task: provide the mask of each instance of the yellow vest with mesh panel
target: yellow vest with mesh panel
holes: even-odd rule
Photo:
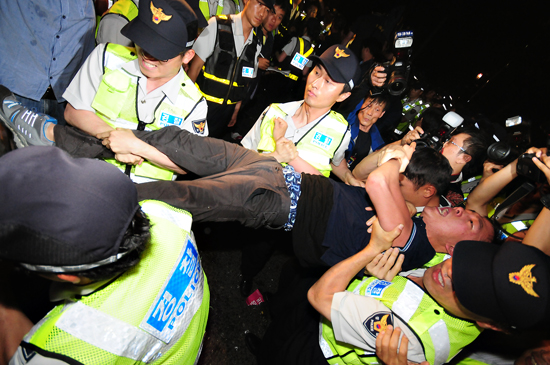
[[[151,239],[138,264],[125,272],[106,286],[79,300],[58,305],[28,333],[23,341],[36,346],[47,353],[67,356],[84,364],[194,364],[199,356],[209,310],[209,290],[194,240],[190,230],[192,218],[189,213],[156,201],[145,201],[140,204],[151,222]]]
[[[315,124],[296,144],[300,157],[321,172],[325,177],[329,176],[332,169],[330,162],[341,144],[346,132],[348,128],[348,123],[342,115],[334,111],[330,111]],[[273,135],[276,116],[269,112],[265,114],[261,124],[261,134],[257,149],[260,152],[274,152],[276,144]],[[280,110],[279,104],[272,104],[271,107]]]
[[[398,276],[392,280],[390,285],[386,287],[378,299],[404,321],[422,342],[426,359],[431,364],[442,364],[449,361],[464,347],[473,341],[482,331],[475,323],[452,316],[446,313],[444,309],[428,295],[424,291],[423,296],[411,295],[411,290],[415,291],[420,290],[418,286],[404,277]],[[320,346],[329,364],[375,364],[382,363],[372,353],[335,340],[331,322],[322,317]],[[379,280],[374,277],[370,277],[362,280],[356,280],[351,283],[347,290],[359,295],[366,295],[367,286],[375,284]],[[400,299],[400,307],[407,307],[407,316],[401,313],[393,305]],[[416,301],[410,298],[417,297]],[[405,299],[407,303],[403,304]]]
[[[135,49],[114,44],[108,44],[105,49],[104,62],[104,75],[91,106],[99,117],[112,127],[137,129],[139,124],[137,112],[137,91],[138,77],[127,73],[121,68],[124,64],[137,58]],[[153,122],[145,125],[145,130],[157,130],[169,125],[182,126],[185,119],[201,100],[202,95],[185,73],[184,78],[175,103],[171,103],[169,99],[165,97],[155,110]],[[142,165],[132,166],[132,173],[139,176],[160,180],[171,180],[174,172],[161,168],[146,161]],[[126,165],[110,158],[109,162],[124,170]],[[165,119],[170,116],[169,120]]]

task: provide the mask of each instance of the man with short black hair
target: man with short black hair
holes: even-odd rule
[[[353,111],[346,118],[350,126],[351,138],[346,154],[346,159],[350,170],[353,170],[361,160],[373,151],[377,150],[385,145],[385,143],[375,124],[385,113],[389,103],[389,96],[384,93],[380,93],[375,95],[370,95],[365,98],[363,102],[359,103]]]
[[[268,12],[273,10],[273,0],[249,0],[242,11],[236,15],[219,15],[210,19],[209,24],[201,33],[193,47],[196,54],[190,64],[188,72],[191,79],[197,84],[208,103],[208,118],[210,122],[210,136],[217,138],[221,138],[235,122],[241,105],[241,101],[246,97],[250,81],[257,76],[258,60],[262,47],[261,34],[254,29],[261,25]]]

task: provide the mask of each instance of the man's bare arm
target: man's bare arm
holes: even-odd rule
[[[187,74],[192,81],[196,82],[198,76],[205,62],[205,61],[200,58],[196,53],[194,57],[192,60],[189,65],[189,68]]]
[[[116,129],[118,130],[100,134],[97,137],[103,140],[103,144],[117,154],[129,154],[138,156],[160,167],[171,170],[179,174],[183,174],[187,173],[164,154],[154,147],[138,139],[131,130],[125,129]]]
[[[363,181],[356,179],[352,173],[349,169],[345,160],[342,160],[340,165],[336,165],[331,162],[332,169],[332,173],[334,173],[340,180],[348,185],[355,186],[364,187],[365,185]]]
[[[400,235],[403,226],[399,225],[389,232],[385,232],[379,225],[376,225],[369,243],[363,250],[330,268],[308,291],[308,300],[319,313],[329,320],[331,320],[331,313],[332,301],[335,293],[344,291],[347,287],[351,279],[381,252],[389,248],[394,240]]]
[[[111,126],[110,126],[92,111],[76,109],[69,103],[68,103],[65,110],[64,115],[66,121],[71,125],[93,136],[95,136],[100,133],[108,132],[114,130]]]
[[[391,159],[372,172],[367,179],[366,190],[372,202],[378,218],[383,229],[388,230],[400,224],[404,224],[403,234],[394,242],[394,246],[400,247],[404,247],[412,230],[413,223],[410,217],[408,209],[400,189],[399,180],[399,170],[402,164],[397,160]]]

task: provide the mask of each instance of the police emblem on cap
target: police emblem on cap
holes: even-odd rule
[[[204,134],[205,124],[206,126],[206,121],[204,120],[202,121],[194,121],[193,124],[193,129],[195,133],[200,134]]]
[[[521,286],[527,294],[536,297],[540,296],[534,291],[533,287],[533,283],[537,283],[537,279],[532,275],[531,270],[535,265],[535,264],[525,266],[518,272],[509,273],[509,280],[510,282]]]
[[[393,325],[393,316],[391,312],[377,312],[366,319],[363,323],[364,326],[367,330],[373,337],[377,337],[378,334],[386,330],[388,325]]]
[[[344,53],[346,52],[338,47],[336,47],[335,54],[334,53],[334,58],[338,58],[343,57],[345,58],[350,56],[351,55]]]
[[[171,19],[173,15],[165,15],[162,8],[157,8],[154,6],[152,0],[150,6],[153,15],[152,17],[152,21],[156,24],[158,24],[162,21],[167,21]]]

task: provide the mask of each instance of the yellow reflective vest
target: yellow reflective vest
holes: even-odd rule
[[[320,118],[316,123],[296,144],[297,149],[300,157],[321,172],[327,178],[332,170],[330,163],[335,153],[341,144],[346,132],[348,129],[348,124],[341,114],[330,110],[326,115]],[[275,149],[275,141],[273,137],[274,119],[283,113],[278,104],[273,104],[269,107],[279,113],[270,113],[270,109],[264,116],[261,123],[261,135],[257,150],[260,152],[273,152]]]
[[[69,301],[56,307],[34,326],[23,340],[22,347],[30,345],[30,351],[35,346],[42,350],[40,354],[52,357],[65,356],[85,364],[194,364],[199,356],[209,310],[209,289],[194,239],[190,230],[192,219],[189,213],[157,201],[143,201],[142,208],[151,221],[151,239],[138,264],[125,272],[106,286],[78,300]]]
[[[96,95],[92,103],[92,107],[98,116],[113,128],[126,128],[142,130],[157,130],[166,126],[182,126],[186,118],[201,100],[202,95],[185,73],[175,104],[165,96],[155,110],[153,123],[146,124],[139,121],[137,111],[137,95],[138,77],[127,73],[121,67],[128,62],[135,60],[137,56],[134,49],[114,44],[108,44],[105,49],[104,62],[104,73]],[[132,174],[142,177],[159,180],[171,180],[174,175],[172,171],[164,169],[145,161],[142,165],[132,166]],[[193,125],[194,133],[203,134],[206,127],[206,120],[199,125]],[[113,159],[107,161],[112,163],[124,171],[125,165]]]
[[[404,277],[396,276],[391,283],[371,277],[353,281],[347,289],[359,295],[374,296],[368,294],[376,292],[372,288],[380,287],[384,289],[377,292],[376,297],[397,316],[409,326],[422,343],[427,361],[433,365],[438,365],[448,362],[463,348],[474,340],[482,331],[475,323],[452,316],[446,313],[443,308],[417,285]],[[329,364],[376,364],[381,362],[372,353],[336,340],[334,334],[331,323],[322,317],[321,326],[320,346]]]

